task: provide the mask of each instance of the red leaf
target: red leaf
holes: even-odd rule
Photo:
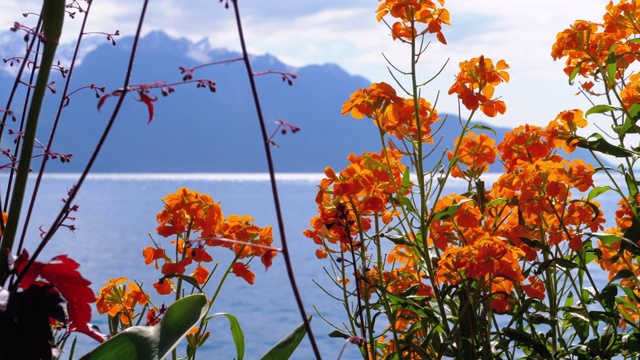
[[[69,318],[69,330],[81,332],[86,334],[99,341],[105,340],[90,329],[88,324],[91,318],[91,308],[89,304],[96,302],[96,297],[89,286],[91,284],[88,280],[84,279],[78,271],[79,264],[65,255],[58,255],[52,259],[47,263],[34,262],[21,281],[20,285],[23,289],[27,289],[39,276],[55,286],[67,303],[67,310]],[[29,256],[25,249],[15,262],[15,266],[18,273],[22,271],[28,260]]]
[[[102,106],[106,100],[107,98],[111,96],[111,94],[106,94],[99,98],[98,104],[97,107],[99,112]]]
[[[152,103],[158,100],[157,96],[151,97],[149,96],[145,93],[141,91],[139,92],[140,98],[141,99],[137,99],[137,100],[146,104],[148,108],[149,116],[148,124],[150,124],[153,119],[154,115],[154,107]]]

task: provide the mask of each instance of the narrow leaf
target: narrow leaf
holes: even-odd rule
[[[156,96],[152,97],[141,91],[139,93],[140,99],[136,100],[142,102],[147,106],[149,115],[148,123],[149,125],[152,121],[154,116],[154,109],[153,102],[157,101],[158,99]]]
[[[474,124],[469,130],[477,129],[482,130],[490,131],[491,132],[495,135],[497,135],[496,131],[492,128],[488,126],[478,124]]]
[[[327,335],[331,338],[340,338],[347,339],[351,336],[347,334],[339,331],[337,330],[336,330],[332,332]]]
[[[264,360],[284,360],[289,359],[306,334],[306,328],[304,322],[303,322],[290,333],[282,339],[269,350],[261,359]],[[308,319],[311,321],[311,314]]]
[[[207,311],[208,303],[206,297],[200,293],[182,298],[171,305],[167,310],[159,324],[151,327],[143,326],[135,326],[125,330],[97,347],[92,351],[80,358],[88,360],[96,359],[105,360],[136,360],[140,359],[159,360],[165,358],[181,341],[192,327],[198,324]]]
[[[585,112],[585,117],[591,114],[598,113],[603,113],[612,111],[616,109],[615,107],[609,105],[603,104],[599,105],[595,105]]]
[[[245,351],[245,346],[244,335],[239,322],[236,317],[231,314],[227,313],[217,313],[205,318],[205,323],[217,317],[221,316],[225,316],[228,320],[230,324],[230,329],[236,348],[237,360],[243,360]]]
[[[608,186],[597,186],[589,192],[588,196],[588,200],[592,200],[596,198],[598,196],[610,190],[612,190],[612,187]]]

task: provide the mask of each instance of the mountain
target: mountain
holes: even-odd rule
[[[129,94],[93,168],[93,172],[264,172],[268,170],[260,128],[244,64],[240,60],[204,67],[195,71],[194,78],[210,79],[216,83],[214,93],[191,84],[175,86],[175,91],[164,98],[156,88],[150,95],[159,99],[154,102],[155,116],[149,125],[147,108],[136,93]],[[271,147],[277,172],[322,172],[326,165],[340,170],[347,164],[347,154],[381,150],[378,132],[369,119],[355,120],[348,116],[341,117],[341,106],[351,93],[370,84],[367,79],[349,74],[335,64],[311,65],[293,69],[269,54],[250,58],[254,72],[284,71],[297,74],[291,87],[277,74],[266,74],[255,78],[269,135],[276,129],[276,120],[280,119],[298,126],[301,130],[295,133],[278,134],[273,138],[279,147]],[[185,39],[175,39],[157,30],[141,39],[132,74],[132,84],[181,81],[180,67],[189,68],[202,64],[240,58],[241,54],[223,49],[213,49],[204,41],[195,43]],[[74,154],[70,163],[49,162],[47,169],[54,172],[78,172],[84,168],[107,122],[117,100],[115,96],[107,98],[99,112],[97,94],[89,88],[71,95],[68,106],[64,108],[52,151]],[[94,41],[73,74],[70,90],[92,85],[105,86],[108,94],[122,86],[132,40],[126,37],[118,40],[116,47],[107,42],[97,45]],[[59,98],[55,96],[46,96],[38,139],[44,143],[48,139]],[[457,117],[449,115],[449,120],[438,135],[444,138],[440,149],[427,160],[433,164],[446,146],[451,146],[459,131]],[[5,104],[13,79],[8,73],[0,71],[0,104]],[[64,81],[56,71],[54,85],[61,92]],[[497,138],[501,139],[507,128],[497,128]],[[5,147],[13,139],[4,134],[2,142]],[[497,163],[491,170],[499,171],[501,166]],[[63,48],[63,58],[70,51]],[[21,104],[13,104],[14,109],[21,108]]]

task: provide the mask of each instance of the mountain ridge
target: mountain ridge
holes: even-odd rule
[[[246,72],[239,53],[225,49],[211,48],[207,41],[193,42],[186,39],[175,39],[160,31],[154,31],[141,38],[132,76],[132,84],[163,82],[172,83],[183,81],[180,67],[190,69],[204,64],[236,59],[213,66],[204,66],[194,72],[194,77],[215,81],[216,92],[212,93],[193,84],[175,85],[175,91],[164,98],[157,89],[148,95],[160,98],[153,103],[155,114],[153,121],[147,125],[148,113],[138,94],[130,93],[92,170],[96,172],[181,172],[190,173],[213,172],[264,172],[268,170],[261,133]],[[265,74],[255,78],[269,135],[276,127],[275,121],[282,120],[300,127],[300,132],[275,135],[274,141],[280,146],[271,148],[276,172],[322,172],[326,165],[338,169],[346,166],[349,153],[359,154],[366,151],[381,151],[378,129],[366,120],[357,120],[341,114],[341,106],[355,90],[371,85],[366,78],[348,73],[336,64],[315,64],[299,67],[288,66],[271,54],[250,55],[253,71]],[[70,163],[48,162],[47,169],[54,172],[79,172],[85,166],[116,102],[115,97],[107,98],[99,112],[97,94],[89,89],[72,95],[62,117],[52,150],[62,153],[74,153]],[[89,85],[105,86],[108,93],[120,87],[123,81],[132,41],[132,37],[122,37],[114,47],[109,41],[99,44],[85,54],[80,64],[74,70],[71,89]],[[48,137],[59,99],[46,97],[38,136],[44,143]],[[446,146],[451,146],[460,131],[458,126],[445,125],[442,130],[443,144],[426,163],[427,168],[433,165]],[[6,103],[9,87],[1,85],[13,83],[10,75],[0,71],[0,104]],[[297,74],[290,87],[280,72]],[[498,141],[509,128],[493,127]],[[449,124],[457,124],[457,117],[449,115]],[[490,170],[500,172],[501,166],[497,163]],[[55,84],[62,84],[62,80],[56,72]]]

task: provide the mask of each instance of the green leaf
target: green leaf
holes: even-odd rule
[[[588,314],[589,314],[589,318],[593,321],[602,321],[606,323],[613,321],[617,323],[620,319],[620,315],[616,312],[594,311],[589,311]]]
[[[282,339],[269,350],[261,359],[264,360],[284,360],[289,359],[306,334],[306,328],[304,322],[298,326],[290,333]],[[308,319],[310,322],[312,317],[310,314]]]
[[[634,199],[635,199],[637,194],[638,194],[638,184],[631,176],[628,172],[625,172],[624,174],[627,187],[629,190],[629,198]]]
[[[589,334],[589,326],[590,322],[582,317],[568,315],[568,320],[571,325],[575,330],[582,343],[588,338]]]
[[[632,222],[632,226],[625,233],[625,237],[621,237],[616,235],[611,234],[597,233],[586,233],[586,235],[595,237],[602,241],[605,244],[609,244],[617,242],[621,243],[620,244],[620,249],[617,255],[613,257],[619,257],[621,252],[625,250],[629,251],[635,255],[640,255],[640,246],[633,241],[628,238],[628,236],[634,235],[630,232],[638,231]],[[637,227],[640,228],[640,222]],[[617,259],[613,259],[614,262]]]
[[[536,353],[544,358],[552,358],[552,355],[545,345],[528,333],[510,328],[506,328],[503,333],[507,337],[516,342],[524,345],[535,351]]]
[[[347,339],[351,336],[348,334],[344,333],[337,330],[334,331],[328,334],[329,337],[334,338],[342,338]]]
[[[636,133],[637,131],[635,130],[634,123],[627,118],[622,126],[613,126],[612,128],[622,139],[627,134],[632,133]]]
[[[596,105],[591,108],[585,113],[585,117],[589,116],[591,114],[599,114],[616,110],[616,108],[612,106],[604,104],[600,104],[602,105]]]
[[[617,56],[611,57],[610,55],[610,60],[608,60],[608,62],[606,66],[607,78],[608,78],[608,82],[612,87],[615,83],[615,79],[616,77],[617,67],[616,62],[618,58]]]
[[[605,244],[611,244],[613,243],[622,241],[622,239],[624,239],[619,236],[613,234],[599,233],[587,233],[586,235],[595,237],[597,238]]]
[[[125,330],[106,341],[81,358],[87,360],[95,359],[106,360],[135,360],[140,359],[159,360],[165,358],[181,341],[192,327],[198,324],[207,311],[208,303],[206,297],[200,294],[195,294],[179,299],[169,307],[160,322],[154,326],[135,326]]]
[[[395,235],[387,233],[381,233],[380,236],[385,238],[397,245],[408,245],[412,246],[416,244],[407,237],[408,236],[400,235]]]
[[[227,313],[217,313],[205,318],[205,323],[217,317],[221,316],[225,316],[228,320],[230,324],[230,328],[236,349],[237,356],[237,360],[243,360],[245,351],[245,346],[244,335],[239,322],[236,317],[231,314]]]
[[[574,305],[574,297],[572,292],[569,292],[565,300],[565,304],[563,305],[566,307],[570,307]]]
[[[636,153],[625,148],[614,145],[608,142],[598,133],[594,133],[587,139],[582,137],[578,137],[578,141],[577,145],[580,147],[592,150],[600,153],[617,157],[632,157],[636,155]]]
[[[460,202],[456,204],[447,207],[439,211],[433,215],[433,220],[436,220],[445,219],[455,214],[456,211],[465,203],[474,200],[469,199],[465,199]]]
[[[540,275],[541,274],[550,266],[555,264],[557,268],[558,267],[565,269],[572,269],[578,267],[578,264],[570,260],[563,258],[555,258],[557,259],[553,259],[547,260],[541,263],[539,267],[535,273],[536,275]]]
[[[612,190],[612,187],[608,186],[597,186],[589,192],[588,196],[588,200],[592,200],[598,196],[610,190]]]
[[[194,277],[180,274],[178,274],[177,277],[182,279],[193,286],[201,292],[202,292],[202,290],[196,279]]]
[[[568,79],[569,85],[573,86],[573,82],[575,78],[578,74],[581,68],[583,61],[580,61],[575,67],[572,71]]]
[[[395,198],[395,202],[396,201],[404,207],[408,211],[414,213],[418,212],[417,211],[413,205],[411,201],[408,197],[403,196]]]
[[[508,204],[510,201],[505,198],[497,198],[490,201],[485,204],[485,207],[489,207],[491,206]]]
[[[408,167],[405,170],[404,174],[403,172],[402,185],[401,194],[402,194],[410,187],[411,183],[411,178],[410,180],[411,174]]]
[[[613,312],[616,308],[616,303],[615,298],[617,294],[617,288],[615,285],[609,284],[600,292],[600,301],[606,311]]]
[[[622,339],[622,349],[630,353],[635,353],[640,352],[640,336],[636,333],[632,333],[630,334],[625,334]],[[633,39],[636,40],[640,40],[640,39]]]
[[[478,124],[476,124],[471,127],[471,128],[468,129],[471,130],[476,129],[488,131],[492,132],[495,135],[497,135],[496,131],[492,128],[488,126]]]
[[[631,115],[631,120],[637,120],[639,115],[640,115],[640,104],[638,103],[632,104],[629,110],[629,114]]]
[[[622,269],[624,270],[620,270],[610,281],[610,283],[615,281],[619,279],[628,279],[634,277],[634,273],[632,270],[626,269]]]

